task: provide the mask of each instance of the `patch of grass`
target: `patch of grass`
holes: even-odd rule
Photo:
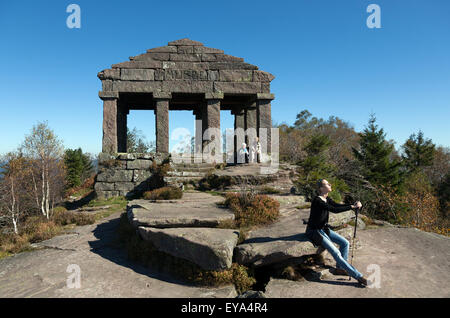
[[[166,186],[166,182],[164,181],[164,177],[166,176],[168,172],[172,170],[168,159],[164,159],[162,163],[158,165],[154,160],[149,170],[151,172],[151,176],[148,182],[148,190],[152,190],[164,187]]]
[[[370,217],[366,215],[364,215],[358,214],[358,215],[364,222],[367,226],[372,225],[373,225],[377,226],[378,224]],[[353,225],[354,227],[354,223],[353,221]]]
[[[291,265],[290,265],[283,269],[283,270],[281,274],[282,277],[289,280],[295,281],[299,281],[304,279],[303,277],[295,267]]]
[[[127,201],[125,197],[121,196],[116,196],[118,197],[113,197],[106,199],[96,199],[91,201],[86,205],[89,207],[97,207],[109,205],[124,205],[126,208]]]
[[[225,163],[219,163],[221,164],[216,164],[215,167],[216,170],[224,170],[227,164]]]
[[[14,255],[11,253],[0,250],[0,261],[3,257],[4,258]]]
[[[112,158],[111,159],[105,160],[102,161],[102,165],[106,168],[111,168],[120,167],[121,165],[121,160],[116,159]]]
[[[165,200],[178,199],[182,198],[183,193],[181,189],[180,188],[170,187],[164,187],[150,191],[144,192],[143,197],[144,199],[149,200]]]
[[[44,216],[41,215],[37,216],[31,216],[26,219],[20,229],[19,234],[12,233],[0,235],[0,258],[9,256],[23,252],[33,250],[30,244],[49,239],[62,233],[64,229],[61,225],[56,224],[53,220],[47,220]]]
[[[78,187],[71,188],[66,190],[65,195],[67,197],[71,196],[78,197],[84,197],[94,190],[95,179],[96,175],[95,174],[83,181],[83,184]]]
[[[12,233],[10,234],[4,234],[0,236],[0,251],[1,257],[7,257],[30,249],[30,245],[29,238],[27,234],[17,235]]]
[[[303,204],[295,207],[298,209],[309,209],[311,207],[311,203],[305,203]]]
[[[81,189],[80,189],[72,193],[71,196],[78,197],[84,197],[92,191],[92,189],[87,188],[83,188]]]
[[[236,263],[232,263],[231,268],[226,270],[220,271],[202,271],[197,274],[195,281],[199,282],[205,286],[212,286],[216,287],[218,286],[227,285],[231,283],[235,286],[237,292],[240,294],[250,289],[256,283],[256,279],[253,276],[252,270],[242,265]]]
[[[249,227],[243,227],[245,228],[240,228],[239,235],[237,243],[237,245],[241,244],[247,239],[248,235],[248,233],[250,229]]]
[[[113,214],[120,211],[125,211],[128,202],[126,198],[122,196],[118,196],[120,197],[114,197],[106,199],[95,200],[90,202],[87,206],[93,207],[97,207],[108,206],[108,208],[97,212],[94,215],[95,222],[102,219],[108,217]]]
[[[214,196],[224,196],[224,193],[219,191],[207,191],[205,192]]]
[[[81,226],[95,223],[95,216],[92,214],[83,213],[77,212],[72,212],[65,210],[54,210],[52,220],[58,225],[64,226],[67,225],[73,224],[79,226]]]
[[[42,241],[47,240],[63,232],[63,227],[50,220],[47,221],[42,221],[32,222],[32,224],[27,224],[25,229],[27,238],[29,243],[34,243]]]
[[[219,271],[206,271],[190,261],[175,257],[159,251],[149,242],[145,241],[137,234],[135,229],[129,222],[126,213],[122,213],[120,220],[120,224],[118,230],[119,241],[122,246],[126,248],[128,255],[130,259],[160,272],[166,273],[186,282],[201,286],[206,286],[215,287],[232,284],[234,285],[239,293],[249,290],[256,281],[252,275],[252,271],[244,266],[233,263],[230,269]]]
[[[238,229],[238,226],[237,226],[235,221],[233,220],[224,220],[220,221],[217,227],[217,228],[226,229]]]

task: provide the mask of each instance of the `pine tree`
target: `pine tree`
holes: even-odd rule
[[[311,138],[305,148],[307,155],[305,159],[298,162],[300,177],[296,183],[301,193],[306,196],[307,200],[312,200],[316,193],[316,184],[319,179],[326,179],[333,184],[333,191],[329,194],[335,201],[342,201],[341,193],[349,190],[345,182],[336,177],[336,167],[329,162],[328,150],[331,145],[331,141],[328,136],[321,134],[314,134]]]
[[[432,165],[434,157],[435,151],[435,146],[430,139],[425,139],[422,131],[419,131],[417,135],[413,133],[406,142],[402,146],[404,153],[402,157],[404,163],[409,172],[414,172],[421,168]]]
[[[154,152],[156,148],[154,142],[146,142],[145,138],[142,133],[143,132],[139,130],[135,127],[130,131],[127,127],[127,152],[130,153],[145,153]]]
[[[353,152],[356,159],[358,160],[362,167],[362,171],[366,180],[375,185],[389,185],[395,188],[399,186],[401,183],[400,161],[390,159],[395,147],[384,139],[386,135],[381,127],[379,130],[376,124],[376,119],[374,114],[371,114],[368,125],[361,134],[359,132],[360,140],[360,150],[353,148]]]
[[[326,152],[328,149],[331,143],[330,139],[325,135],[319,134],[315,134],[311,139],[307,145],[306,144],[305,150],[308,156],[301,162],[301,166],[304,172],[307,179],[310,179],[310,175],[313,171],[318,173],[329,174],[333,170],[327,162]]]
[[[89,177],[93,170],[91,158],[87,155],[83,153],[81,148],[71,150],[73,149],[66,149],[64,157],[64,162],[66,166],[67,174],[66,178],[67,186],[70,188],[79,186]]]

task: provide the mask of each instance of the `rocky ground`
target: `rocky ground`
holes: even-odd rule
[[[0,260],[0,297],[199,297],[237,297],[234,286],[219,288],[202,288],[190,286],[129,261],[125,251],[118,247],[115,229],[119,223],[120,211],[92,225],[77,227],[70,233],[36,244],[37,249]],[[358,242],[353,263],[356,268],[367,276],[376,274],[370,268],[379,268],[379,284],[373,288],[362,288],[347,277],[334,275],[325,269],[336,265],[328,254],[322,275],[303,277],[298,281],[276,278],[268,278],[268,283],[259,286],[267,297],[450,297],[450,242],[448,237],[424,232],[411,228],[402,228],[386,225],[358,229]],[[305,226],[302,221],[310,213],[304,208],[302,198],[297,196],[273,196],[281,202],[281,216],[278,222],[267,227],[253,230],[248,234],[247,239],[234,250],[235,258],[241,253],[241,258],[257,267],[262,265],[273,264],[314,251],[311,243],[305,241],[302,236]],[[67,281],[74,274],[67,269],[72,264],[79,266],[81,277],[81,288],[68,288]],[[190,200],[188,195],[184,200],[193,207],[211,208],[220,197],[210,198],[208,204]],[[347,223],[353,212],[347,212],[332,218],[335,225]],[[342,229],[342,234],[348,237],[352,234],[352,227]],[[197,209],[198,223],[205,215]],[[179,222],[172,217],[172,222]]]
[[[139,265],[129,261],[125,251],[117,247],[116,232],[121,211],[95,224],[78,227],[72,233],[56,237],[38,244],[39,250],[22,253],[0,260],[0,297],[148,297],[171,297],[175,298],[194,297],[233,297],[237,295],[233,286],[213,289],[188,286],[180,282],[151,271]],[[67,281],[75,272],[66,272],[71,264],[79,266],[81,277],[81,288],[68,288]]]

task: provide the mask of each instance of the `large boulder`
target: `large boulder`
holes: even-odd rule
[[[204,228],[179,228],[161,229],[145,227],[140,226],[138,229],[139,233],[144,240],[148,241],[160,251],[167,253],[173,256],[188,260],[196,264],[206,270],[223,270],[228,268],[232,265],[233,250],[237,243],[239,235],[238,231],[230,229]]]
[[[245,265],[252,265],[256,267],[268,265],[292,258],[297,258],[309,254],[314,254],[317,249],[309,242],[304,233],[293,235],[290,239],[282,238],[278,239],[274,238],[257,238],[245,241],[246,243],[239,245],[235,248],[235,256],[237,263]]]
[[[335,227],[341,226],[347,223],[353,218],[355,218],[355,212],[351,210],[349,211],[338,213],[329,213],[329,219],[328,223],[330,226]]]

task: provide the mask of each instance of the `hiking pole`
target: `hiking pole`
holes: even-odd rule
[[[357,208],[355,212],[356,215],[355,222],[354,232],[352,240],[352,245],[351,262],[352,267],[353,265],[354,252],[355,246],[355,242],[357,227],[358,214],[359,212],[357,211],[361,211],[362,208]],[[351,280],[351,277],[349,277],[349,280]]]

